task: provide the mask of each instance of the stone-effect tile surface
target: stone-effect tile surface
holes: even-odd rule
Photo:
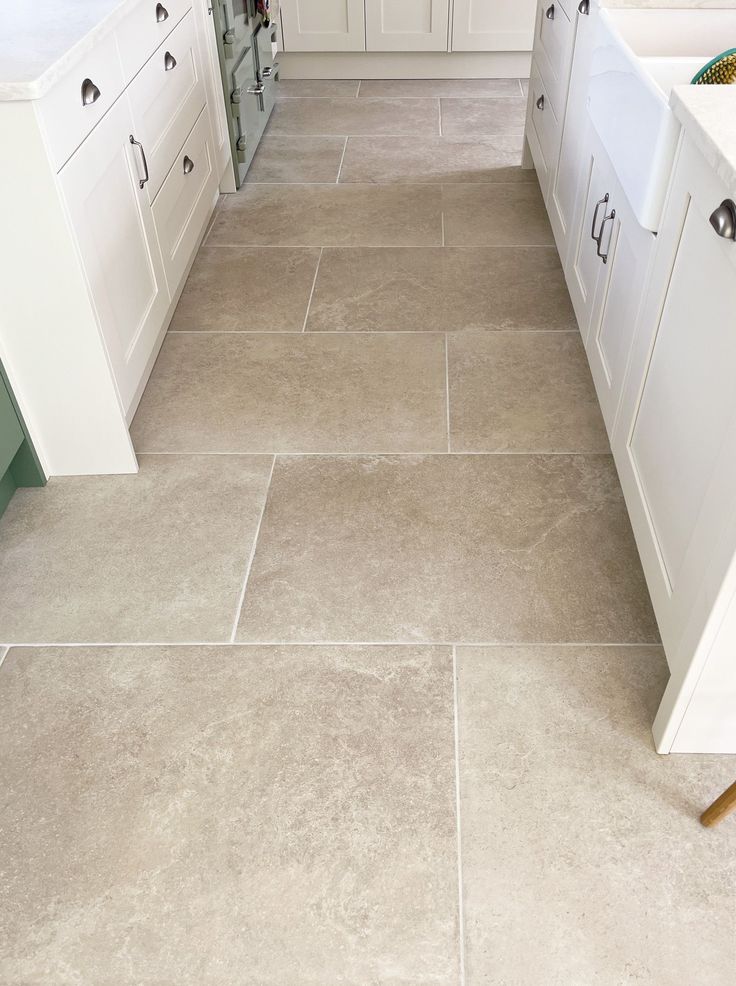
[[[341,135],[364,134],[401,134],[410,135],[439,133],[439,105],[437,99],[399,99],[303,98],[298,101],[286,99],[277,101],[266,132],[270,135],[334,134]]]
[[[656,628],[613,463],[609,456],[439,456],[389,457],[293,457],[276,462],[237,636],[243,641],[460,641],[471,642],[548,641],[657,642]]]
[[[320,253],[319,249],[270,249],[266,258],[259,248],[202,246],[198,253],[170,326],[172,331],[234,331],[273,332],[302,331]]]
[[[522,135],[524,131],[526,104],[517,89],[518,98],[454,99],[441,99],[442,133],[446,135],[501,134],[513,134]]]
[[[299,183],[332,182],[336,181],[345,145],[345,138],[337,136],[293,137],[265,135],[261,140],[246,178],[248,183]]]
[[[315,331],[351,330],[356,331],[439,331],[515,329],[576,330],[577,326],[555,248],[384,248],[327,249],[323,252],[306,328]]]
[[[237,193],[224,198],[208,240],[210,244],[285,246],[375,245],[438,246],[442,243],[441,223],[442,195],[439,186],[417,185],[410,188],[368,185],[247,185]]]
[[[451,449],[455,452],[608,452],[610,448],[580,335],[577,331],[569,333],[533,332],[456,334],[448,338]]]
[[[518,97],[520,93],[518,79],[466,79],[444,80],[403,79],[405,80],[362,80],[359,93],[360,98],[369,97]]]
[[[265,496],[271,464],[271,457],[142,456],[139,475],[52,479],[44,489],[18,491],[0,521],[0,637],[7,642],[221,641],[229,639],[245,572]]]
[[[409,141],[399,137],[349,137],[340,178],[340,182],[395,182],[420,183],[465,182],[472,183],[526,181],[534,180],[534,172],[521,170],[522,137],[514,136],[492,138],[438,137],[418,137]]]
[[[286,80],[282,78],[279,82],[277,93],[278,97],[356,97],[358,90],[359,80]]]
[[[389,984],[393,986],[444,986],[458,982],[458,945],[452,659],[447,648],[155,648],[13,650],[0,671],[2,821],[0,905],[0,980],[5,984],[156,986],[292,986]]]
[[[467,986],[634,986],[680,986],[695,983],[730,986],[736,961],[736,828],[725,823],[713,834],[699,826],[698,813],[733,780],[733,764],[727,757],[659,756],[652,749],[650,726],[667,680],[667,668],[660,648],[500,648],[458,648],[460,781]]]
[[[261,335],[184,333],[167,336],[130,431],[137,450],[145,452],[374,452],[441,451],[447,450],[445,345],[442,335],[334,334]]]
[[[537,182],[510,184],[443,185],[442,201],[446,245],[484,246],[553,245],[554,239]]]

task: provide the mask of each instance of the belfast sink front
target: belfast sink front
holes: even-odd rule
[[[669,95],[674,85],[686,85],[709,60],[725,49],[736,46],[736,11],[720,9],[603,9],[600,13],[598,34],[592,58],[588,111],[636,216],[644,228],[654,231],[659,227],[666,188],[671,174],[680,127],[669,106]]]

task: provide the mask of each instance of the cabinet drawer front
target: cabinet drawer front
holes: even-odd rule
[[[543,171],[545,175],[554,169],[559,148],[560,136],[560,128],[553,101],[535,63],[532,66],[530,81],[530,122],[533,128],[539,144],[543,158]],[[546,195],[546,182],[543,190]]]
[[[572,56],[574,37],[574,20],[569,19],[559,0],[540,0],[537,14],[535,36],[535,57],[549,94],[561,116],[566,96],[566,89]]]
[[[191,10],[148,61],[129,86],[127,91],[135,127],[135,136],[144,146],[149,168],[150,179],[146,186],[149,198],[153,201],[174,161],[176,154],[192,128],[205,104],[205,88],[200,68],[193,16]]]
[[[153,215],[163,256],[167,279],[173,295],[176,291],[196,247],[213,206],[216,194],[216,184],[213,152],[210,144],[211,138],[207,116],[203,110],[179,152],[153,205]]]
[[[124,79],[114,35],[110,34],[82,59],[37,105],[37,110],[46,138],[50,158],[58,171],[101,119],[122,92],[124,85]]]
[[[192,5],[192,0],[142,0],[122,22],[116,32],[121,61],[126,80],[130,80],[144,64],[161,43],[165,40]]]

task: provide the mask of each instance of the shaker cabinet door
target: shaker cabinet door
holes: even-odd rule
[[[281,0],[281,13],[283,32],[283,44],[285,52],[296,51],[365,51],[365,27],[364,0]]]
[[[127,414],[157,343],[170,301],[159,248],[145,186],[145,148],[132,144],[130,138],[136,134],[127,100],[123,95],[60,172],[59,180],[122,404]]]
[[[366,0],[366,46],[368,51],[446,51],[448,47],[449,0]]]
[[[452,42],[452,51],[532,51],[537,0],[469,0],[454,0]]]

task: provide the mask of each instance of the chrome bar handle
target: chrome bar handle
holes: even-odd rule
[[[546,10],[545,13],[545,17],[550,20],[554,20],[555,16],[555,6],[553,2]]]
[[[167,73],[172,70],[177,66],[177,62],[175,58],[170,51],[166,51],[164,57],[164,69]]]
[[[597,202],[594,213],[591,229],[591,239],[596,242],[599,242],[599,237],[603,227],[596,235],[595,228],[600,207],[608,203],[609,199],[609,193],[606,193],[602,199]]]
[[[736,202],[730,199],[725,199],[720,205],[711,215],[709,219],[711,225],[719,236],[727,239],[736,240]]]
[[[262,74],[263,78],[268,78],[279,71],[279,62],[275,62],[270,66],[263,67]]]
[[[610,250],[610,240],[609,238],[608,248],[605,254],[601,252],[601,245],[606,223],[610,220],[614,220],[616,215],[616,211],[614,208],[608,215],[604,215],[599,235],[596,241],[597,245],[596,251],[597,255],[605,265],[607,262]]]
[[[257,84],[249,87],[245,90],[248,94],[259,95],[263,94],[265,90],[265,86],[261,83],[257,83]]]
[[[144,173],[143,179],[139,179],[139,187],[141,190],[149,180],[149,172],[145,152],[142,143],[136,140],[132,134],[130,134],[129,137],[130,144],[138,147],[140,151]]]
[[[81,86],[81,95],[82,105],[85,106],[90,105],[98,100],[101,94],[100,89],[89,78],[85,78]]]
[[[155,10],[156,20],[159,24],[166,20],[169,16],[168,10],[159,2],[156,6]]]

